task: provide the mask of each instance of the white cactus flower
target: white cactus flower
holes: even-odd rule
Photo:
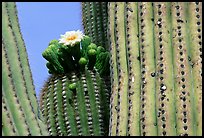
[[[78,42],[79,42],[83,39],[84,35],[82,32],[83,31],[78,30],[76,31],[70,31],[66,32],[63,36],[62,34],[60,40],[59,38],[59,43],[61,43],[65,45],[68,45],[73,46]]]

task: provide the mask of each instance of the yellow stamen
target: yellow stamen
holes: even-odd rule
[[[68,37],[67,39],[68,41],[73,40],[77,38],[74,34],[73,36]]]

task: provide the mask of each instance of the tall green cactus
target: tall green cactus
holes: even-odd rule
[[[202,12],[202,6],[200,2],[192,2],[186,3],[178,2],[174,3],[126,2],[110,2],[108,5],[108,20],[109,24],[108,28],[111,53],[111,74],[112,78],[111,82],[112,86],[111,99],[111,110],[109,135],[198,135],[202,135],[202,58]]]
[[[40,106],[44,117],[48,127],[49,134],[54,136],[56,135],[67,136],[78,136],[76,135],[88,136],[92,135],[97,136],[104,135],[108,135],[109,119],[109,91],[108,91],[104,81],[101,77],[101,75],[109,73],[103,66],[103,64],[107,64],[109,61],[109,56],[108,52],[105,52],[102,47],[98,47],[89,40],[91,40],[88,36],[84,36],[82,41],[79,43],[77,43],[73,46],[61,44],[56,40],[51,41],[47,49],[42,53],[43,57],[47,59],[49,64],[48,68],[51,75],[42,90],[40,98]],[[67,37],[66,40],[70,38],[75,38],[73,37]],[[81,50],[77,49],[81,46]],[[59,73],[59,69],[61,70]]]
[[[21,135],[19,136],[28,135],[48,135],[45,124],[42,123],[41,113],[39,112],[37,100],[33,84],[33,82],[27,57],[26,49],[20,30],[17,16],[17,12],[15,3],[11,2],[2,2],[2,135],[8,136],[9,135]]]

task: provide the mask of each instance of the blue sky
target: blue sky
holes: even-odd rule
[[[36,93],[39,97],[39,93],[43,86],[49,76],[46,66],[46,60],[42,57],[42,53],[47,47],[50,40],[55,39],[59,39],[60,35],[65,33],[66,31],[79,30],[83,30],[81,12],[81,7],[80,2],[17,2],[18,15],[21,31],[23,36],[27,51],[30,65],[34,82]]]

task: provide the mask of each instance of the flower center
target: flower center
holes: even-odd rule
[[[67,37],[67,39],[68,41],[73,40],[77,38],[76,35],[74,35]]]

